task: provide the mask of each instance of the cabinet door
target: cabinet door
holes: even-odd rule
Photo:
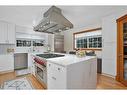
[[[6,22],[0,21],[0,34],[1,32],[0,37],[0,43],[8,43],[7,36],[7,30],[8,26]]]
[[[31,74],[33,74],[36,78],[35,73],[35,64],[33,64],[31,68]]]
[[[33,58],[34,57],[30,54],[28,54],[28,67],[32,75],[34,75],[36,78],[35,73],[35,64]]]
[[[47,77],[48,89],[66,89],[66,71],[65,67],[60,66],[53,63],[48,63],[47,66]]]
[[[14,69],[14,55],[12,54],[8,54],[6,55],[0,55],[0,72],[13,71]]]
[[[15,44],[15,25],[11,23],[8,23],[8,38],[9,44]]]

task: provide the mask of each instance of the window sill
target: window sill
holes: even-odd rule
[[[82,50],[93,50],[98,51],[102,51],[102,48],[79,48]],[[74,50],[77,50],[75,47]]]

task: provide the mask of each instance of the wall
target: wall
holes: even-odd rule
[[[116,64],[117,57],[116,53],[117,55],[117,26],[116,19],[117,19],[122,16],[126,14],[127,12],[127,10],[121,10],[121,12],[114,13],[111,15],[107,16],[102,19],[102,33],[103,41],[102,56],[102,72],[113,76],[116,76],[117,68],[116,70],[117,66],[117,62]]]
[[[68,30],[64,32],[64,50],[68,52],[72,50],[73,50],[73,33],[78,32],[85,30],[87,30],[101,27],[101,22],[100,22],[93,24],[83,27],[76,29],[75,28],[73,29]],[[96,52],[97,56],[101,58],[101,51],[96,51],[95,54]]]

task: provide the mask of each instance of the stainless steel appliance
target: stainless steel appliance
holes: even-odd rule
[[[54,38],[54,52],[57,52],[62,53],[64,50],[64,35],[56,35],[55,33]]]
[[[65,55],[55,54],[36,54],[38,55],[34,56],[35,68],[35,74],[38,80],[42,83],[45,88],[48,86],[46,86],[47,84],[47,64],[45,63],[47,63],[46,59],[51,58],[62,57]]]
[[[39,56],[39,57],[48,59],[49,58],[62,57],[66,55],[57,54],[53,54],[51,53],[49,54],[38,54],[35,56]]]
[[[27,69],[28,67],[28,54],[26,53],[15,53],[14,56],[14,69],[16,70]]]
[[[47,73],[46,64],[46,60],[45,59],[41,59],[36,56],[34,57],[35,69],[35,75],[36,77],[44,86],[46,89],[47,81]]]
[[[39,24],[34,27],[34,31],[42,32],[51,33],[55,33],[59,32],[73,28],[73,24],[62,15],[61,9],[55,6],[53,6],[49,9],[48,10],[48,11],[44,13],[43,18],[39,23],[37,23]]]

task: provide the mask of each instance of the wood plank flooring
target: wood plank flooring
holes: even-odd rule
[[[127,89],[127,87],[119,82],[117,81],[113,78],[99,74],[98,73],[97,80],[97,89]]]
[[[127,87],[122,84],[114,79],[113,78],[98,74],[97,81],[97,89],[127,89]],[[21,77],[26,77],[32,84],[35,89],[45,90],[44,89],[43,85],[32,75],[31,74],[22,76]],[[0,75],[0,84],[3,84],[4,81],[15,79],[20,77],[17,77],[16,77],[14,72],[11,73],[1,74]]]
[[[4,82],[5,81],[6,81],[18,78],[22,77],[26,77],[28,80],[29,81],[31,82],[34,88],[39,90],[40,89],[44,89],[43,85],[32,75],[30,74],[18,77],[16,77],[14,72],[10,72],[12,73],[0,74],[0,84],[1,86]]]

